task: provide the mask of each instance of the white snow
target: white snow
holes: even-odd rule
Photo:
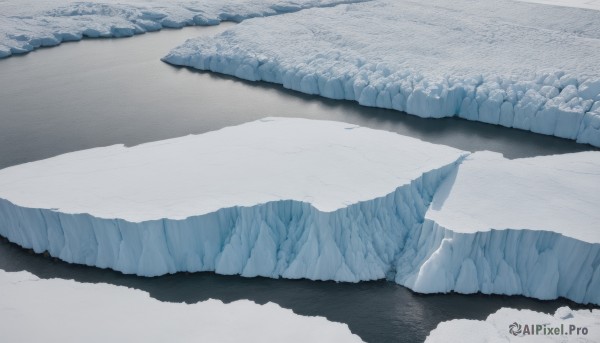
[[[448,342],[462,342],[466,343],[495,342],[594,342],[600,341],[600,310],[573,310],[568,307],[560,307],[553,315],[527,310],[520,310],[509,308],[503,308],[492,314],[485,321],[458,319],[440,323],[426,338],[425,343]],[[515,330],[524,330],[525,325],[541,325],[541,330],[537,331],[537,335],[522,334],[512,335],[509,330],[512,324]],[[542,334],[545,327],[554,331],[558,328],[558,334]],[[588,329],[584,335],[581,331],[570,331],[571,326]]]
[[[212,271],[223,274],[357,282],[387,277],[420,293],[449,292],[499,294],[520,294],[541,299],[567,298],[577,302],[600,304],[600,239],[597,231],[600,176],[600,151],[507,161],[499,155],[487,152],[471,154],[382,131],[378,131],[338,122],[271,118],[196,136],[190,136],[131,147],[115,146],[82,151],[0,170],[0,234],[19,245],[73,262],[147,276],[186,271]]]
[[[600,10],[600,0],[518,0],[521,1],[535,3],[551,5],[569,7],[584,8],[589,9]]]
[[[266,16],[297,11],[306,8],[318,6],[330,6],[349,1],[347,0],[235,0],[222,1],[218,0],[204,0],[200,2],[191,0],[166,1],[156,0],[91,0],[85,1],[63,0],[58,1],[42,0],[0,0],[0,58],[28,52],[41,46],[53,46],[65,41],[79,40],[83,37],[124,37],[165,28],[177,28],[194,25],[215,25],[223,21],[240,21],[248,18]]]
[[[597,209],[600,202],[600,152],[590,152],[509,160],[496,153],[478,152],[465,158],[458,169],[449,175],[436,191],[425,217],[421,230],[407,245],[417,246],[415,254],[408,253],[398,261],[396,281],[417,291],[426,293],[455,291],[461,293],[520,294],[541,299],[554,299],[561,296],[582,303],[600,303],[600,269],[597,262],[600,257],[600,213]]]
[[[467,157],[456,172],[443,183],[436,194],[425,217],[454,232],[471,233],[491,230],[516,229],[544,230],[554,232],[583,241],[593,243],[600,243],[600,210],[600,152],[586,152],[510,160],[503,158],[500,154],[489,152],[477,152]]]
[[[352,334],[346,324],[331,322],[322,317],[303,317],[272,303],[261,305],[245,300],[225,304],[217,300],[210,300],[193,304],[161,302],[150,297],[148,293],[138,290],[106,284],[89,284],[59,279],[40,279],[27,272],[6,272],[0,269],[0,311],[2,340],[6,342],[167,342],[318,342],[363,342],[358,336]]]
[[[425,173],[456,162],[465,152],[445,146],[436,145],[389,132],[375,130],[344,123],[301,119],[268,118],[261,120],[200,135],[193,135],[130,147],[119,145],[76,152],[0,170],[0,197],[22,207],[52,209],[65,213],[84,213],[101,218],[118,218],[133,222],[161,219],[182,219],[236,206],[250,206],[280,200],[295,200],[309,203],[320,211],[331,212],[355,203],[385,196],[419,178]]]
[[[600,147],[600,11],[500,0],[470,0],[390,1],[382,0],[327,8],[312,9],[282,16],[247,21],[216,36],[193,39],[174,49],[163,59],[167,62],[231,75],[248,80],[260,80],[282,84],[286,88],[335,99],[355,100],[363,105],[395,109],[423,117],[441,117],[454,116],[566,138]]]

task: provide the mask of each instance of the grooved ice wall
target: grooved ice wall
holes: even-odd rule
[[[416,229],[436,186],[452,167],[448,166],[428,173],[411,183],[384,197],[359,203],[331,212],[322,212],[307,203],[289,200],[283,200],[247,207],[235,207],[181,220],[164,219],[134,223],[119,219],[104,219],[85,214],[67,214],[44,209],[29,209],[16,206],[4,200],[0,200],[0,233],[11,241],[38,252],[46,251],[64,261],[101,267],[144,276],[153,276],[182,271],[214,271],[221,274],[239,274],[250,277],[254,276],[300,278],[357,282],[384,278],[392,266],[394,259],[401,251],[407,236]]]
[[[561,137],[600,147],[600,11],[543,5],[504,0],[460,1],[434,0],[425,2],[408,0],[392,1],[385,0],[308,10],[283,16],[247,21],[216,36],[192,39],[171,51],[163,60],[169,63],[231,75],[248,80],[278,83],[289,89],[330,98],[356,101],[362,105],[393,109],[426,118],[456,117]]]
[[[0,234],[13,242],[37,252],[46,251],[62,260],[147,276],[186,271],[213,271],[222,274],[346,281],[354,282],[387,278],[421,293],[442,292],[520,294],[546,300],[562,296],[581,303],[600,303],[600,236],[596,224],[600,219],[596,209],[599,202],[600,153],[592,152],[513,160],[488,152],[468,153],[387,132],[368,129],[342,123],[294,119],[271,118],[205,134],[145,144],[129,148],[117,146],[87,150],[0,170]]]

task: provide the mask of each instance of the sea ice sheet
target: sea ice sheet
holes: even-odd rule
[[[586,8],[589,9],[600,10],[600,0],[519,0],[522,1],[536,3],[568,7]]]
[[[600,310],[573,310],[568,307],[560,307],[553,315],[527,310],[521,310],[509,308],[503,308],[492,314],[484,321],[458,319],[440,323],[435,329],[431,331],[425,342],[429,343],[459,341],[466,343],[493,342],[587,342],[591,343],[600,341]],[[537,335],[523,334],[526,325],[541,326],[541,330],[537,331]],[[582,329],[586,327],[586,335],[580,332],[570,330],[571,326]],[[553,329],[553,334],[543,334],[543,328]],[[557,327],[560,333],[561,326],[564,331],[560,334],[554,334]],[[511,328],[516,335],[510,333]]]
[[[231,0],[227,1],[211,0],[196,1],[188,0],[169,1],[141,0],[120,1],[116,0],[92,0],[84,1],[62,0],[58,1],[38,0],[9,0],[0,2],[0,58],[28,52],[41,46],[53,46],[65,41],[76,41],[86,37],[124,37],[165,28],[178,28],[195,25],[215,25],[222,21],[239,21],[249,18],[292,12],[316,6],[331,6],[348,1],[342,0],[301,0],[297,1],[279,0]]]
[[[600,11],[502,0],[470,1],[466,0],[390,1],[383,0],[326,8],[312,9],[283,16],[247,21],[216,36],[193,39],[174,49],[163,59],[169,63],[222,73],[253,81],[260,80],[282,84],[286,88],[335,99],[354,100],[363,105],[394,109],[423,117],[435,118],[453,116],[571,139],[600,147]]]
[[[322,317],[303,317],[272,303],[260,305],[248,300],[241,300],[226,304],[212,299],[194,304],[160,302],[150,297],[148,293],[134,289],[106,284],[91,284],[59,279],[40,279],[27,272],[6,272],[0,269],[0,313],[3,341],[12,342],[162,342],[175,340],[181,342],[363,342],[358,336],[352,334],[346,324],[331,322]]]
[[[189,136],[131,147],[115,146],[86,150],[0,170],[0,233],[12,241],[38,252],[46,251],[63,260],[148,276],[184,271],[214,271],[223,274],[347,281],[383,279],[402,247],[402,242],[422,218],[437,186],[466,153],[462,151],[390,133],[343,123],[311,120],[271,118],[196,136]]]

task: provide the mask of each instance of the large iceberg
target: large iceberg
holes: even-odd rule
[[[222,274],[348,281],[383,279],[402,247],[402,243],[422,218],[436,188],[465,153],[459,150],[390,133],[334,122],[271,118],[204,134],[150,143],[129,148],[118,146],[86,150],[0,170],[0,234],[12,241],[38,252],[46,251],[65,261],[110,268],[127,273],[151,276],[180,271],[215,271]]]
[[[485,321],[458,319],[440,323],[426,338],[425,343],[450,342],[477,343],[484,342],[586,342],[592,343],[600,341],[600,310],[573,310],[568,307],[560,307],[553,315],[527,310],[521,310],[509,308],[503,308],[492,314]]]
[[[116,146],[86,150],[0,170],[0,234],[19,245],[69,261],[148,276],[185,271],[214,271],[222,274],[346,281],[352,282],[388,278],[419,292],[442,292],[520,294],[547,300],[561,296],[583,303],[600,304],[600,231],[593,226],[600,218],[596,210],[599,201],[600,153],[594,152],[508,161],[498,154],[483,152],[474,154],[394,134],[343,123],[297,119],[270,118],[205,134],[128,147]]]
[[[195,25],[215,25],[223,21],[240,21],[249,18],[273,15],[292,12],[311,7],[328,6],[364,0],[234,0],[227,1],[215,0],[204,0],[200,2],[191,0],[166,1],[140,0],[121,1],[117,0],[98,0],[76,1],[69,0],[53,1],[25,0],[0,1],[0,58],[28,52],[42,46],[53,46],[65,41],[73,41],[80,40],[84,37],[126,37],[163,28],[178,28]]]
[[[222,73],[253,81],[259,80],[281,84],[286,88],[335,99],[353,100],[363,105],[394,109],[418,116],[436,118],[452,116],[561,137],[600,147],[600,11],[502,0],[471,1],[467,0],[393,1],[382,0],[327,8],[312,9],[282,16],[247,21],[216,36],[192,39],[171,51],[163,60],[169,63]]]
[[[227,304],[212,299],[194,304],[160,302],[150,297],[148,293],[138,290],[106,284],[89,284],[59,279],[43,280],[27,272],[6,272],[0,269],[0,317],[2,321],[2,340],[6,342],[164,342],[168,341],[189,342],[363,342],[359,337],[351,333],[346,324],[331,322],[322,317],[303,317],[272,303],[260,305],[245,299]]]

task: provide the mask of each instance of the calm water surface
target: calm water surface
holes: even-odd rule
[[[118,40],[86,40],[0,61],[0,79],[3,83],[0,93],[0,168],[83,149],[120,143],[131,145],[190,134],[197,134],[270,116],[299,117],[342,121],[396,132],[431,142],[444,144],[470,151],[489,150],[500,152],[511,158],[591,150],[591,147],[556,138],[455,119],[426,120],[393,111],[361,107],[351,102],[329,100],[289,91],[275,85],[245,82],[228,77],[169,66],[159,60],[171,48],[194,36],[217,34],[233,24],[224,24],[216,27],[171,30]],[[0,268],[10,271],[27,270],[43,278],[63,278],[86,282],[103,282],[145,290],[158,300],[191,303],[212,298],[228,302],[240,299],[250,299],[259,303],[275,302],[300,314],[324,316],[331,320],[347,323],[352,331],[368,342],[420,342],[441,321],[457,318],[483,319],[503,306],[550,312],[569,302],[562,300],[545,302],[519,297],[473,295],[418,295],[398,285],[383,281],[354,284],[221,276],[209,273],[177,274],[154,278],[143,278],[100,269],[69,264],[31,253],[0,239]]]
[[[302,315],[323,316],[331,320],[348,324],[351,331],[367,342],[422,342],[428,334],[439,322],[459,318],[477,319],[482,320],[502,307],[508,307],[552,313],[560,306],[583,307],[563,299],[552,301],[542,301],[516,296],[499,296],[446,294],[420,295],[394,283],[385,281],[363,282],[355,284],[317,281],[258,278],[245,278],[237,276],[224,276],[211,273],[181,273],[151,278],[139,277],[102,269],[70,264],[27,251],[0,238],[0,268],[9,271],[26,270],[42,278],[54,278],[73,279],[80,282],[105,283],[125,286],[146,291],[153,297],[161,301],[193,303],[211,298],[229,302],[242,299],[249,299],[260,304],[273,302]]]
[[[441,119],[423,119],[390,110],[367,108],[348,101],[335,101],[290,91],[276,85],[246,82],[211,73],[196,72],[183,68],[176,68],[159,61],[169,50],[189,38],[201,35],[212,35],[222,31],[234,24],[223,24],[218,26],[165,31],[124,39],[89,40],[36,51],[27,55],[0,60],[0,168],[44,158],[71,151],[120,143],[130,145],[191,134],[201,133],[270,116],[297,117],[342,121],[379,129],[389,130],[431,142],[444,144],[470,151],[489,150],[500,152],[511,158],[589,150],[591,146],[580,145],[567,140],[453,118]]]

